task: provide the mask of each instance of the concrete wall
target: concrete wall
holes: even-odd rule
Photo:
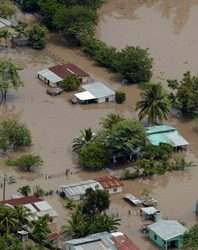
[[[118,188],[115,188],[105,189],[108,190],[109,194],[112,194],[122,192],[122,187],[116,187]]]
[[[107,98],[109,99],[107,102],[111,102],[115,100],[115,95],[111,95],[113,96],[109,96],[102,98],[100,98],[96,99],[97,104],[98,103],[102,103],[106,102],[106,97]]]

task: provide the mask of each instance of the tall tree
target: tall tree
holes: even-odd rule
[[[94,34],[94,30],[97,23],[98,18],[97,14],[94,10],[81,7],[82,6],[74,6],[70,8],[63,8],[57,11],[55,15],[54,22],[56,26],[60,31],[63,38],[66,42],[74,46],[79,46],[86,37],[92,37]]]
[[[172,93],[174,103],[173,106],[176,102],[176,108],[177,106],[181,110],[183,114],[190,115],[197,112],[198,110],[198,76],[192,76],[190,72],[188,71],[183,75],[183,79],[181,81],[175,80],[168,80],[168,86],[172,89],[174,90],[174,94]]]
[[[0,17],[5,18],[10,18],[16,14],[16,6],[14,4],[7,0],[6,1],[4,0],[0,0]]]
[[[121,114],[117,113],[112,113],[108,114],[105,118],[102,118],[100,123],[104,129],[110,129],[117,123],[124,120],[123,116]]]
[[[10,88],[18,89],[18,87],[23,86],[23,82],[21,80],[17,71],[17,68],[11,61],[7,60],[2,61],[1,59],[0,64],[0,91],[2,95],[2,101],[6,100],[7,93]]]
[[[140,110],[138,115],[140,120],[145,119],[143,118],[148,117],[148,123],[151,124],[157,124],[159,120],[160,121],[167,118],[169,111],[169,107],[168,103],[167,96],[161,84],[150,84],[144,89],[142,89],[142,91],[140,95],[141,96],[141,100],[137,102],[136,109],[136,110]]]
[[[152,75],[152,72],[153,60],[150,56],[148,49],[143,49],[139,47],[134,47],[128,46],[120,52],[117,68],[118,72],[122,74],[128,81],[132,83],[147,82],[149,81]]]
[[[12,232],[15,232],[17,230],[19,223],[18,219],[17,218],[15,210],[11,208],[5,207],[1,207],[0,210],[0,228],[3,233],[4,234],[8,235]]]
[[[15,206],[16,218],[19,222],[20,227],[21,226],[27,224],[29,224],[28,216],[32,215],[31,214],[31,213],[30,209],[29,209],[24,206]]]
[[[96,135],[92,132],[91,128],[86,129],[82,130],[79,132],[81,133],[80,137],[74,138],[72,142],[73,143],[72,147],[72,151],[77,153],[80,152],[83,147],[87,145],[92,141],[94,140],[95,136]]]

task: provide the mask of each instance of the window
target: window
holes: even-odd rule
[[[155,233],[154,238],[156,241],[157,239],[157,235]]]
[[[115,188],[114,187],[113,192],[117,192],[117,188]]]

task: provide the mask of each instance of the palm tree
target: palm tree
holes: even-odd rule
[[[15,206],[16,216],[17,220],[18,218],[19,223],[21,226],[25,224],[28,224],[29,226],[28,216],[32,215],[31,214],[31,213],[30,209],[27,208],[23,206]]]
[[[1,207],[0,210],[0,230],[7,235],[11,233],[12,232],[17,230],[19,224],[19,220],[17,218],[15,210],[11,208],[5,207]]]
[[[144,119],[147,115],[148,117],[148,123],[151,124],[157,124],[157,120],[162,121],[163,119],[167,119],[167,116],[169,112],[169,108],[168,103],[166,96],[166,94],[161,84],[149,84],[147,88],[143,89],[141,94],[142,100],[138,101],[136,106],[136,110],[140,110],[138,115],[140,120]]]
[[[86,129],[82,130],[79,132],[81,133],[80,137],[74,138],[72,142],[73,143],[72,147],[72,151],[77,153],[80,152],[80,151],[83,147],[87,145],[92,141],[93,141],[96,136],[92,131],[91,128]]]
[[[119,122],[124,120],[123,116],[121,114],[117,113],[112,113],[108,114],[105,118],[104,117],[100,123],[104,129],[110,129],[114,126],[113,125]]]

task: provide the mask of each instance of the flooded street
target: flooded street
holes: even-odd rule
[[[57,221],[59,229],[70,215],[62,205],[66,204],[55,193],[59,185],[78,180],[93,178],[110,174],[119,176],[120,170],[109,169],[90,173],[79,169],[76,158],[72,155],[71,148],[72,139],[79,134],[79,130],[90,127],[96,132],[100,129],[99,120],[110,112],[119,112],[129,118],[138,118],[135,109],[136,103],[139,98],[139,91],[136,85],[124,86],[120,84],[121,80],[118,75],[110,72],[106,69],[97,66],[95,62],[84,56],[82,52],[77,49],[67,48],[56,34],[50,34],[50,40],[47,47],[44,51],[36,51],[26,48],[9,50],[0,54],[0,58],[9,58],[21,68],[20,75],[25,84],[18,91],[10,90],[6,104],[0,106],[0,121],[6,118],[21,119],[30,128],[33,138],[33,144],[31,148],[11,154],[11,156],[19,156],[25,153],[33,153],[40,154],[44,161],[39,173],[23,173],[10,167],[4,166],[4,158],[0,158],[1,178],[4,173],[17,176],[17,183],[6,187],[6,197],[10,198],[10,194],[16,194],[16,190],[23,185],[29,185],[33,188],[36,184],[47,190],[53,189],[54,195],[46,198],[59,214]],[[193,74],[197,74],[198,68],[196,53],[198,44],[197,25],[198,1],[184,0],[177,1],[172,0],[159,1],[155,0],[151,1],[119,0],[112,1],[108,0],[101,11],[101,19],[98,34],[104,41],[121,49],[127,44],[149,47],[152,55],[155,59],[155,65],[154,80],[168,78],[180,78],[187,69],[191,70]],[[140,198],[141,193],[146,187],[154,198],[158,200],[158,208],[161,209],[163,218],[175,219],[186,222],[188,227],[198,222],[194,212],[195,203],[198,198],[197,192],[198,186],[198,168],[194,167],[183,172],[169,173],[163,176],[156,176],[148,180],[125,181],[123,193],[131,193]],[[58,97],[51,97],[45,93],[46,87],[37,77],[38,71],[63,62],[72,62],[90,74],[92,78],[103,82],[116,91],[118,89],[126,91],[127,97],[125,104],[106,103],[104,104],[72,105],[67,101],[73,96],[73,92],[64,94]],[[154,250],[158,249],[147,240],[139,231],[142,222],[137,209],[131,207],[122,199],[123,194],[111,195],[112,203],[110,211],[122,218],[120,229],[143,250]],[[166,123],[176,127],[179,131],[190,144],[185,156],[198,164],[198,123],[172,117]],[[67,176],[63,175],[67,168],[72,172]],[[45,175],[52,175],[51,179],[46,179]],[[130,208],[131,214],[127,214]]]

